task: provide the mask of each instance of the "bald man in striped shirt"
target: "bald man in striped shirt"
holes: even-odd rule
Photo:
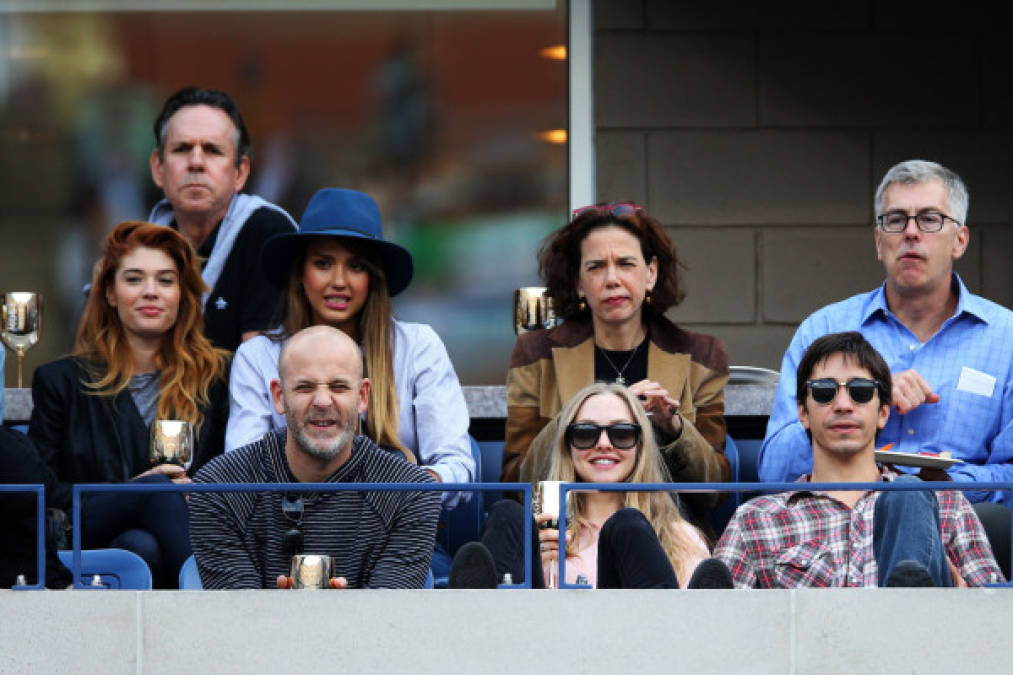
[[[303,492],[298,483],[320,482],[342,483],[433,482],[427,472],[407,462],[401,454],[382,449],[366,436],[355,436],[356,422],[367,407],[370,383],[363,375],[361,349],[341,331],[325,326],[315,326],[299,332],[286,342],[279,359],[279,380],[272,381],[272,397],[277,411],[286,415],[287,429],[268,433],[261,440],[216,458],[197,473],[195,483],[291,483],[293,490],[282,493],[194,493],[190,501],[190,534],[202,582],[209,589],[288,588],[291,555],[300,552],[334,557],[332,588],[422,588],[429,568],[440,505],[438,492]]]

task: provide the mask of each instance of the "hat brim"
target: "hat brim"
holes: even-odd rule
[[[308,239],[314,237],[333,237],[339,239],[353,239],[363,244],[378,255],[386,276],[389,295],[393,297],[407,288],[413,277],[414,268],[412,255],[408,250],[394,243],[367,236],[358,231],[337,228],[329,230],[319,230],[311,232],[293,232],[277,234],[265,240],[261,250],[261,267],[269,282],[277,289],[283,290],[287,282],[291,266],[305,246]]]

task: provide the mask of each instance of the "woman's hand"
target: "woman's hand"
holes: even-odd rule
[[[192,483],[192,479],[187,475],[185,469],[179,465],[166,463],[158,465],[138,475],[135,478],[151,475],[166,475],[173,483],[180,484],[187,484]]]
[[[541,529],[541,524],[550,522],[556,518],[551,514],[539,514],[535,519],[539,528],[538,532],[540,553],[543,566],[551,564],[558,560],[559,550],[559,533],[558,529]],[[569,541],[569,535],[567,535],[567,544]]]
[[[665,434],[675,438],[681,437],[682,429],[682,420],[678,413],[680,402],[670,396],[668,391],[662,387],[659,383],[646,379],[629,386],[629,390],[640,399],[647,413],[651,416],[652,424]]]

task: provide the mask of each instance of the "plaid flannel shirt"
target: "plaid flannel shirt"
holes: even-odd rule
[[[878,585],[878,566],[873,554],[873,516],[879,492],[865,492],[852,509],[825,493],[801,490],[757,497],[739,507],[717,545],[713,555],[729,565],[736,588],[874,587]],[[981,524],[967,499],[958,491],[937,491],[941,536],[948,556],[970,587],[1003,580]],[[809,475],[801,477],[799,482],[809,482]]]

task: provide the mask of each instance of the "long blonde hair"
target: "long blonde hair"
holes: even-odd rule
[[[155,361],[160,373],[157,417],[161,419],[183,419],[200,428],[204,420],[199,408],[209,403],[209,392],[212,381],[225,375],[227,352],[214,348],[204,334],[202,294],[207,288],[201,277],[196,253],[182,235],[170,228],[139,221],[121,222],[105,239],[103,256],[94,267],[91,289],[79,324],[72,354],[81,358],[92,379],[83,383],[91,394],[114,397],[126,388],[135,372],[132,354],[117,309],[107,303],[107,290],[112,284],[121,259],[140,246],[162,251],[172,259],[177,268],[180,291],[178,314],[175,323],[163,337]]]
[[[394,335],[390,301],[385,272],[370,248],[353,238],[333,237],[324,235],[320,237],[338,239],[342,245],[362,262],[369,274],[369,282],[367,299],[358,317],[359,334],[363,342],[364,374],[370,379],[371,385],[366,420],[367,434],[379,445],[398,450],[412,463],[417,463],[415,456],[401,441],[399,435],[400,409],[393,369],[393,343]],[[281,298],[279,323],[282,330],[273,337],[282,340],[314,324],[312,311],[302,283],[307,249],[305,243],[293,260]]]
[[[593,396],[607,394],[615,395],[624,402],[634,421],[643,431],[634,466],[630,473],[623,482],[640,483],[670,482],[671,478],[661,456],[649,421],[642,406],[624,385],[598,382],[583,388],[570,400],[559,414],[557,431],[550,460],[547,479],[568,482],[582,482],[581,478],[575,473],[571,450],[566,439],[566,427],[575,420],[585,402]],[[692,540],[685,532],[685,522],[670,494],[663,492],[629,492],[623,493],[623,506],[635,508],[642,512],[652,526],[679,579],[688,578],[693,569],[686,568],[688,551],[699,548],[699,543]],[[567,529],[571,536],[566,552],[569,557],[579,552],[580,533],[592,527],[587,517],[587,493],[576,492],[573,496],[573,516],[568,522]]]

